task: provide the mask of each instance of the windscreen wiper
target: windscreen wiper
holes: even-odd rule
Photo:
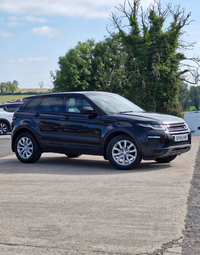
[[[123,112],[119,112],[116,114],[121,114],[133,112],[134,111],[121,111]]]

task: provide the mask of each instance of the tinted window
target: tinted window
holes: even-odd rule
[[[35,110],[36,106],[37,108],[38,103],[41,98],[32,98],[29,103],[25,106],[25,110],[27,111],[31,111]]]
[[[47,97],[43,99],[39,107],[39,111],[47,111],[56,112],[60,112],[62,107],[63,101],[63,97]]]
[[[12,104],[14,105],[10,105],[4,106],[7,108],[5,108],[7,112],[15,112],[19,107],[20,106],[22,105],[20,104]]]
[[[80,113],[81,108],[86,107],[91,107],[93,108],[89,102],[84,98],[80,96],[73,96],[71,97],[67,97],[66,100],[66,112],[71,112]]]

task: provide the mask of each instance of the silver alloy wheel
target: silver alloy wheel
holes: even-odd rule
[[[116,163],[120,165],[125,166],[129,165],[134,162],[137,157],[137,150],[135,146],[131,141],[127,140],[119,140],[113,147],[112,152],[112,156]]]
[[[18,142],[17,145],[17,150],[20,157],[24,159],[28,159],[32,156],[33,152],[33,144],[30,138],[26,137],[21,137]]]
[[[7,132],[7,127],[6,123],[2,122],[1,124],[0,122],[0,134],[6,134]]]

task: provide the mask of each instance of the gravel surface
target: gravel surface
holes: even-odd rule
[[[182,236],[176,240],[173,240],[167,244],[163,244],[162,248],[152,253],[143,253],[137,255],[196,255],[200,254],[200,148],[197,154],[196,160],[193,177],[191,181],[191,185],[190,192],[188,199],[188,209],[185,221],[185,228]],[[68,255],[116,255],[113,253],[108,253],[85,251],[76,251],[55,249],[51,249],[39,247],[29,247],[18,245],[5,245],[0,243],[0,254],[10,255],[13,254],[19,254],[23,255],[28,254],[38,254],[36,255],[44,254],[49,255],[51,254]],[[0,137],[0,157],[5,157],[8,153],[12,154],[10,147],[10,137],[3,136],[5,137]],[[9,143],[3,143],[2,139],[8,139]]]
[[[179,240],[173,240],[172,242],[163,245],[162,249],[159,250],[152,253],[144,254],[142,255],[200,255],[200,148],[197,154],[195,166],[194,170],[193,179],[191,180],[191,184],[190,193],[188,199],[188,204],[187,213],[185,221],[185,228],[183,232],[183,236],[178,239]]]
[[[182,254],[185,255],[196,255],[200,254],[200,149],[197,154],[196,161],[193,178],[191,182],[191,184],[190,195],[188,199],[188,211],[187,216],[185,221],[186,223],[185,229],[183,235],[184,233],[184,240],[182,244]]]

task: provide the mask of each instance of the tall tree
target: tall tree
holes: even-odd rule
[[[116,14],[112,13],[111,18],[114,24],[114,28],[118,30],[121,37],[123,46],[128,54],[128,57],[126,67],[126,72],[129,73],[129,83],[130,87],[128,92],[127,97],[148,111],[155,111],[179,115],[181,108],[178,100],[179,84],[184,75],[192,73],[191,69],[185,68],[179,69],[181,61],[186,60],[185,54],[180,50],[182,47],[187,48],[192,45],[183,44],[180,39],[183,32],[183,28],[190,23],[190,14],[185,14],[184,10],[179,7],[174,7],[174,10],[170,4],[163,11],[160,3],[156,1],[149,8],[146,12],[139,12],[140,2],[139,0],[134,0],[133,4],[128,2],[129,11],[128,12],[126,2],[122,5],[119,6],[118,11],[123,14],[119,18]],[[170,16],[171,18],[169,27],[165,27],[164,24]],[[121,19],[126,16],[128,24]],[[199,59],[195,59],[199,64]]]
[[[95,86],[93,88],[91,85],[91,89],[100,90],[118,93],[120,94],[124,94],[125,90],[126,79],[125,66],[127,55],[121,46],[121,42],[116,34],[113,38],[106,38],[105,41],[100,42],[95,45],[92,61],[92,81]]]
[[[93,51],[94,45],[95,45],[94,40],[88,40],[87,42],[83,43],[79,42],[77,46],[73,49],[69,50],[64,57],[59,57],[59,70],[57,70],[55,74],[52,71],[51,74],[53,81],[54,87],[54,91],[70,91],[87,90],[90,84],[91,76],[91,68],[92,70],[91,59],[92,59],[91,55]]]
[[[123,84],[125,81],[125,70],[124,70],[126,55],[120,46],[121,44],[116,35],[112,38],[107,38],[103,41],[97,43],[93,40],[89,40],[83,43],[79,42],[77,46],[73,49],[69,50],[64,57],[59,57],[59,70],[57,70],[55,74],[51,73],[52,78],[53,76],[54,91],[64,91],[101,90],[120,93],[123,93]]]

